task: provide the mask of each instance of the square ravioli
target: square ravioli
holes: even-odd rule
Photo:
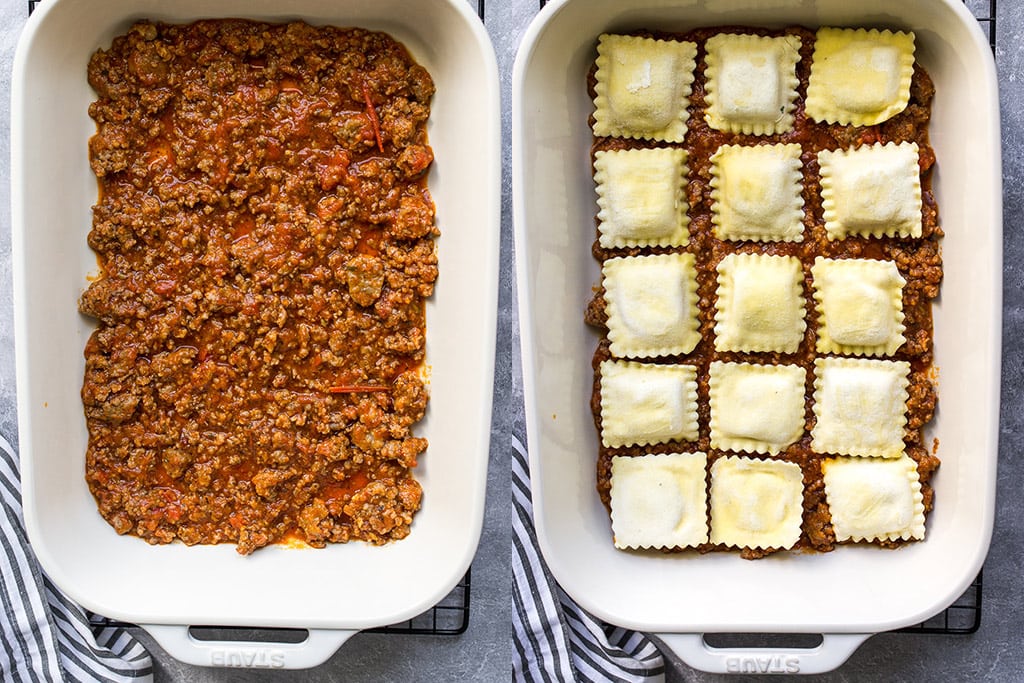
[[[818,257],[812,267],[814,294],[819,315],[816,346],[819,353],[834,353],[855,355],[884,356],[892,355],[905,343],[902,300],[902,289],[906,282],[900,274],[895,262],[869,259],[845,259],[837,260]]]
[[[803,476],[800,466],[795,463],[775,460],[763,460],[739,456],[725,456],[717,459],[711,467],[710,503],[711,517],[711,542],[739,548],[760,549],[788,549],[796,544],[801,534],[803,507]]]
[[[635,36],[604,34],[599,37],[595,93],[594,135],[633,138],[682,143],[687,129],[689,100],[695,75],[697,45],[693,42],[664,40]]]
[[[925,520],[923,498],[916,462],[905,455],[895,459],[861,458],[832,458],[822,461],[822,467],[825,492],[837,541],[922,540],[925,534]]]
[[[802,437],[805,426],[805,391],[806,371],[798,365],[761,365],[715,361],[710,364],[710,440],[713,448],[734,451],[776,454]]]
[[[711,157],[712,217],[715,236],[722,240],[783,241],[799,242],[803,240],[803,210],[801,160],[801,147],[797,144],[772,144],[755,146],[722,145]]]
[[[689,238],[686,194],[687,154],[681,149],[659,149],[599,151],[595,154],[595,179],[598,197],[599,241],[602,247],[609,248],[655,246],[682,246]]]
[[[636,445],[648,445],[673,441],[695,441],[698,435],[696,367],[687,365],[661,365],[624,361],[603,361],[600,366],[601,378],[600,383],[601,435],[603,444],[609,448]]]
[[[715,320],[715,350],[723,351],[795,353],[803,339],[806,327],[802,264],[797,257],[756,254],[729,254],[717,265],[718,285]]]
[[[764,37],[746,34],[718,34],[706,40],[706,118],[709,126],[717,130],[756,135],[768,135],[786,132],[793,128],[795,103],[799,81],[796,71],[801,41],[797,36]]]
[[[842,239],[849,235],[883,237],[922,237],[922,196],[917,144],[912,142],[890,143],[863,146],[852,150],[822,151],[818,153],[821,179],[822,201],[826,232],[830,240]]]
[[[633,548],[678,548],[695,547],[708,541],[706,474],[706,455],[701,452],[691,453],[652,454],[634,457],[618,456],[612,458],[610,495],[612,528],[615,546],[622,549]]]
[[[929,117],[941,115],[941,100],[925,64],[914,61],[914,34],[896,31],[813,28],[782,23],[771,28],[733,24],[643,28],[642,21],[595,40],[594,61],[579,87],[589,91],[600,111],[581,112],[577,123],[591,129],[590,149],[598,212],[588,249],[600,271],[582,317],[595,332],[589,399],[598,438],[597,492],[610,509],[612,458],[699,451],[706,453],[709,510],[711,465],[723,457],[793,463],[802,470],[805,504],[822,512],[804,515],[793,550],[829,552],[838,547],[828,514],[821,463],[828,459],[892,461],[904,456],[917,459],[924,501],[930,501],[933,460],[916,454],[937,406],[931,309],[942,282],[942,226],[933,195],[935,152],[929,141]],[[630,367],[660,373],[681,364],[695,369],[696,407],[675,382],[668,390],[651,389],[637,376],[620,383],[619,372]],[[695,67],[682,69],[682,126],[671,113],[681,99],[658,79],[659,61],[688,42],[696,45]],[[627,130],[610,131],[609,91],[619,95],[615,110],[644,121]],[[708,542],[695,545],[700,552],[734,552],[738,547],[709,541],[713,531],[709,512]],[[743,557],[760,557],[782,549],[741,546]],[[669,122],[683,138],[670,142],[654,129]],[[808,82],[824,118],[813,118]],[[729,5],[768,5],[770,0],[730,0]],[[559,272],[557,258],[541,256],[541,265]],[[650,546],[682,553],[695,546],[656,546]],[[650,86],[653,98],[641,105],[642,89]],[[806,0],[774,0],[774,4],[808,4]]]
[[[692,253],[613,258],[605,261],[603,267],[603,283],[606,303],[608,335],[612,355],[619,358],[632,357],[643,358],[690,353],[700,340],[695,259]]]
[[[817,32],[806,99],[806,114],[816,121],[846,125],[864,126],[882,123],[904,110],[908,104],[914,68],[914,33],[858,29],[823,28]]]
[[[814,404],[813,410],[817,419],[812,431],[812,447],[816,452],[841,455],[892,458],[903,455],[910,366],[908,362],[829,357],[815,359]]]

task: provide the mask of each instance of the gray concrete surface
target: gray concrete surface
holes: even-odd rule
[[[154,648],[157,680],[214,683],[250,681],[410,681],[499,681],[511,678],[510,522],[512,514],[508,460],[510,435],[525,434],[514,279],[508,143],[511,68],[519,39],[536,10],[536,0],[490,0],[486,20],[497,51],[502,83],[505,169],[502,220],[502,260],[498,340],[487,511],[483,536],[473,567],[471,623],[466,635],[454,637],[358,634],[324,665],[306,672],[280,673],[206,669],[179,664]],[[1024,522],[1024,464],[1015,453],[1022,447],[1021,388],[1024,360],[1018,341],[1024,328],[1024,248],[1019,224],[1024,202],[1021,185],[1024,166],[1024,83],[1021,78],[1024,56],[1024,6],[1017,0],[1000,0],[997,62],[1001,81],[1005,194],[1004,345],[1003,396],[998,511],[994,536],[985,571],[983,624],[974,636],[934,636],[882,634],[871,639],[838,671],[816,681],[1024,681],[1024,667],[1018,655],[1024,643]],[[16,443],[16,423],[12,320],[9,186],[9,134],[0,135],[0,424],[0,432]],[[11,0],[0,7],[0,126],[8,132],[10,71],[15,45],[27,14],[24,0]],[[667,678],[669,682],[719,680],[670,661]],[[986,8],[987,0],[971,1]]]

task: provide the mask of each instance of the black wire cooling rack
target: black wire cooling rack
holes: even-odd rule
[[[965,635],[972,634],[977,631],[981,623],[982,601],[982,573],[981,571],[962,596],[942,612],[920,624],[898,630],[897,633]]]
[[[468,628],[470,609],[470,571],[466,575],[445,598],[431,609],[414,618],[402,623],[370,630],[370,632],[415,635],[460,635]]]
[[[996,45],[996,16],[997,0],[964,0],[964,4],[967,5],[982,27],[987,32],[991,48],[995,53]]]

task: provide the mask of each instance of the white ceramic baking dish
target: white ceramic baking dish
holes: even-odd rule
[[[996,77],[991,51],[976,22],[958,0],[811,0],[804,2],[784,0],[563,0],[550,3],[529,27],[516,60],[513,79],[513,186],[526,405],[536,523],[541,550],[556,579],[584,608],[610,623],[654,632],[689,664],[710,671],[824,671],[841,664],[868,635],[922,621],[952,603],[975,577],[986,555],[993,523],[999,404],[1002,228],[1000,141]],[[945,282],[934,310],[936,364],[940,371],[940,408],[929,433],[940,441],[941,467],[935,479],[936,509],[928,520],[928,540],[892,552],[873,547],[843,547],[830,554],[782,554],[751,563],[731,553],[669,555],[620,552],[612,546],[608,517],[595,492],[595,461],[598,445],[589,406],[592,378],[590,361],[598,336],[581,322],[583,311],[600,276],[591,253],[596,201],[590,169],[588,116],[593,109],[584,85],[599,33],[644,28],[675,30],[725,24],[891,27],[916,31],[918,57],[937,85],[930,133],[939,163],[933,180],[944,231]],[[712,632],[823,633],[823,645],[809,650],[751,650],[709,648],[700,634]]]
[[[403,621],[431,607],[454,587],[470,565],[482,527],[490,426],[496,316],[500,199],[500,120],[497,62],[484,28],[465,0],[292,0],[179,0],[173,3],[154,0],[46,0],[30,19],[17,49],[12,86],[12,196],[19,428],[26,524],[33,547],[47,574],[74,599],[100,614],[144,625],[173,656],[192,663],[301,668],[321,663],[357,630]],[[322,549],[270,547],[245,558],[231,546],[150,546],[135,537],[120,537],[98,514],[83,477],[87,435],[79,394],[83,370],[83,348],[93,325],[77,312],[77,299],[98,266],[85,241],[98,188],[88,165],[87,139],[96,130],[86,111],[94,96],[85,79],[89,56],[140,18],[181,23],[209,16],[366,27],[391,33],[433,75],[437,88],[427,132],[437,158],[428,178],[442,235],[437,244],[441,274],[427,309],[427,355],[432,397],[427,415],[416,430],[431,443],[415,474],[424,488],[423,504],[408,538],[383,548],[354,543]],[[310,638],[299,645],[200,643],[187,636],[188,624],[308,628]]]

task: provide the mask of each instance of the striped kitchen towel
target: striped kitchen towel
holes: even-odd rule
[[[534,528],[527,453],[519,439],[513,436],[512,483],[515,515],[513,519],[513,567],[514,633],[513,672],[515,681],[538,682],[575,682],[583,683],[616,682],[657,683],[664,680],[664,664],[661,654],[644,634],[604,624],[580,608],[557,585],[547,570],[539,551]]]
[[[9,443],[0,435],[0,551],[0,593],[4,614],[0,638],[0,681],[16,683],[23,681],[49,683],[57,681],[111,683],[153,680],[151,657],[139,642],[124,628],[90,626],[88,613],[61,593],[41,570],[26,538],[22,513],[18,459]]]

